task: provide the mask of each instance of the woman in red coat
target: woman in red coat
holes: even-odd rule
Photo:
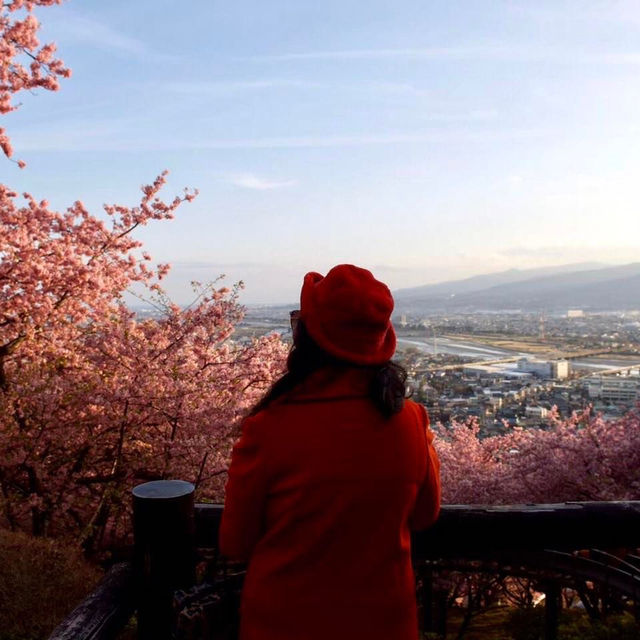
[[[416,640],[418,636],[414,580],[410,556],[410,530],[429,527],[438,516],[440,499],[439,464],[431,443],[433,438],[425,408],[405,398],[405,372],[390,361],[397,343],[390,318],[394,303],[389,289],[368,271],[351,265],[337,265],[325,276],[309,272],[304,279],[299,316],[286,372],[242,425],[242,435],[233,450],[219,539],[221,552],[232,559],[249,561],[241,605],[240,640]]]

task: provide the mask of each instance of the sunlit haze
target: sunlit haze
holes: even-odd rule
[[[17,156],[29,164],[26,170],[4,161],[1,178],[60,209],[79,198],[94,212],[105,202],[135,204],[139,188],[165,168],[170,170],[167,198],[190,186],[201,190],[197,200],[180,208],[175,220],[151,225],[138,234],[155,260],[175,265],[165,286],[179,303],[189,300],[189,280],[208,281],[225,272],[227,283],[244,280],[244,303],[290,302],[297,298],[303,273],[348,261],[368,268],[395,289],[501,270],[592,261],[616,264],[637,260],[640,147],[640,2],[502,1],[426,2],[422,0],[350,2],[342,0],[260,0],[172,2],[156,0],[72,0],[56,8],[37,8],[43,41],[56,40],[59,55],[74,72],[55,95],[20,95],[21,108],[4,119]]]

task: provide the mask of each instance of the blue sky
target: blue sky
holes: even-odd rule
[[[162,169],[170,169],[167,198],[186,186],[199,188],[199,198],[179,211],[174,221],[150,226],[139,235],[155,259],[175,265],[166,287],[179,303],[189,299],[189,279],[208,280],[226,272],[228,281],[245,280],[244,302],[295,302],[303,274],[347,261],[370,268],[393,289],[505,269],[597,260],[615,264],[638,259],[640,162],[640,3],[609,0],[554,1],[262,0],[169,2],[164,0],[70,0],[61,6],[37,10],[43,41],[54,40],[73,75],[56,94],[21,95],[22,109],[4,118],[17,155],[29,164],[23,172],[9,162],[0,169],[0,180],[63,208],[78,198],[97,212],[103,202],[135,203],[140,185],[151,181]]]

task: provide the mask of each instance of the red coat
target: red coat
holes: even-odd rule
[[[249,561],[241,607],[241,640],[416,640],[418,636],[414,579],[410,559],[410,528],[427,528],[438,517],[440,497],[439,463],[431,444],[432,438],[426,409],[409,400],[402,411],[386,421],[367,396],[366,371],[352,368],[339,371],[318,370],[305,384],[243,423],[242,435],[233,450],[219,540],[221,552],[230,558]]]

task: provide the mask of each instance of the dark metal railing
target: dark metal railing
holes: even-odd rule
[[[603,583],[638,602],[640,598],[640,561],[633,555],[621,558],[602,551],[579,555],[572,552],[588,549],[635,549],[640,546],[640,501],[625,502],[583,502],[496,506],[444,505],[437,523],[427,531],[414,533],[413,556],[417,575],[422,585],[419,595],[425,630],[442,630],[442,614],[434,617],[434,609],[443,598],[431,588],[430,581],[434,571],[492,572],[539,577],[546,594],[546,639],[556,638],[561,583],[571,577]],[[218,568],[207,573],[209,584],[203,600],[209,608],[209,619],[228,620],[229,608],[238,605],[233,598],[242,586],[242,567],[228,568],[217,555],[217,535],[223,504],[193,504],[193,485],[179,481],[159,481],[140,485],[133,490],[135,547],[133,567],[116,565],[101,584],[54,632],[49,640],[113,640],[116,623],[125,621],[136,606],[139,640],[169,640],[176,629],[176,599],[185,606],[184,624],[190,621],[188,588],[195,584],[197,561],[205,560]]]

